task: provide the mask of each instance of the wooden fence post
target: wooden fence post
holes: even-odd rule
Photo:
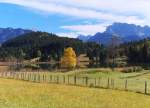
[[[30,72],[30,77],[29,81],[32,81],[33,76],[32,75]]]
[[[30,79],[30,74],[28,72],[28,82]]]
[[[17,73],[15,71],[14,78],[14,79],[18,79],[16,78],[17,74]]]
[[[25,73],[23,73],[23,80],[25,80]]]
[[[21,74],[19,73],[18,73],[18,79],[20,80],[24,79],[23,78],[22,72]]]
[[[6,71],[4,75],[5,77],[6,79]]]
[[[115,80],[113,78],[113,90],[115,86]]]
[[[5,72],[6,77],[7,79],[7,72]]]
[[[32,80],[31,73],[29,75],[29,81]]]
[[[112,78],[110,78],[110,82],[109,85],[111,89],[112,86]]]
[[[69,74],[68,76],[68,85],[69,83]]]
[[[45,73],[44,78],[45,78],[45,82],[47,82],[47,77]]]
[[[125,90],[127,90],[128,82],[128,80],[126,80],[125,83]]]
[[[25,79],[26,81],[27,74],[25,71]]]
[[[34,82],[36,82],[36,74],[34,74]]]
[[[2,71],[1,76],[3,79],[3,73]]]
[[[145,94],[147,94],[147,81],[145,81]]]
[[[16,72],[14,72],[14,79],[16,79]]]
[[[98,83],[99,87],[101,87],[101,78],[99,76]]]
[[[10,78],[10,72],[8,72],[8,78]]]
[[[59,84],[59,76],[57,76],[57,84]]]
[[[19,72],[18,74],[18,79],[21,80],[22,80],[23,76],[21,72],[21,75]]]
[[[21,75],[19,76],[19,80],[22,80],[22,73],[18,75]]]
[[[107,84],[108,82],[107,86],[109,89],[109,85],[110,79],[108,77],[108,81]]]
[[[63,76],[63,82],[65,85],[65,76]]]
[[[22,80],[24,80],[24,73],[22,73]]]
[[[81,77],[82,81],[82,84],[80,85],[84,85],[84,77]]]
[[[1,76],[3,79],[3,73],[2,71]]]
[[[2,71],[1,77],[3,78],[3,73]]]
[[[44,73],[43,75],[43,79],[42,79],[44,83]]]
[[[24,80],[24,73],[22,73],[22,79],[20,80]]]
[[[52,82],[52,75],[50,75],[49,78],[49,82]]]
[[[88,77],[85,77],[85,81],[87,87],[88,85]]]
[[[17,81],[19,78],[19,74],[17,72]]]
[[[76,74],[74,77],[74,85],[76,85]]]
[[[38,74],[38,81],[40,84],[40,74]]]
[[[14,71],[12,74],[12,78],[14,79]]]
[[[94,79],[95,83],[95,88],[96,86],[96,82],[97,84],[96,79],[97,78]]]

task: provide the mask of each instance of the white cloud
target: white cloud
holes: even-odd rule
[[[104,32],[105,31],[107,26],[109,25],[107,24],[92,24],[94,25],[90,24],[91,25],[85,24],[87,25],[76,25],[64,26],[60,27],[63,29],[70,30],[72,32],[76,32],[78,34],[89,35],[93,35],[97,32]]]
[[[78,35],[78,33],[74,32],[71,32],[67,33],[55,33],[59,36],[64,37],[76,38]]]
[[[150,17],[149,13],[150,9],[150,1],[148,0],[0,0],[0,2],[6,3],[10,3],[19,5],[27,7],[38,10],[43,11],[48,13],[59,14],[70,16],[77,18],[86,19],[90,19],[103,22],[106,23],[112,24],[114,22],[120,22],[131,23],[139,25],[150,25]],[[85,25],[80,25],[64,26],[61,28],[67,29],[73,31],[77,33],[92,34],[98,31],[103,31],[105,28],[105,24],[89,24]]]
[[[143,24],[145,22],[144,20],[139,18],[136,16],[132,15],[128,16],[115,14],[112,12],[103,12],[99,10],[106,10],[102,8],[107,4],[106,2],[99,0],[99,3],[98,0],[92,0],[92,3],[91,0],[69,0],[63,0],[63,2],[59,0],[29,0],[6,0],[4,1],[0,1],[1,2],[11,3],[28,7],[51,13],[57,13],[71,16],[81,18],[90,19],[103,20],[113,22],[117,22],[115,21],[122,22],[126,22],[130,23]],[[110,0],[110,1],[108,3],[109,5],[111,1],[116,1],[114,0]],[[102,3],[104,5],[99,5]],[[119,0],[116,0],[117,2]],[[109,9],[112,7],[108,8]],[[95,5],[95,9],[94,7]]]

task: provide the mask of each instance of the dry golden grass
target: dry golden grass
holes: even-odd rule
[[[129,92],[118,91],[114,90],[100,89],[90,88],[78,87],[62,85],[51,84],[35,83],[20,81],[8,79],[0,79],[0,107],[3,108],[149,108],[150,104],[150,96]]]

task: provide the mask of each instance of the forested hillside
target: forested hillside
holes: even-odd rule
[[[97,44],[93,43],[84,43],[80,40],[72,38],[62,37],[58,37],[58,36],[54,34],[50,34],[45,32],[31,32],[33,33],[29,33],[22,36],[19,36],[13,39],[9,40],[2,44],[1,49],[0,56],[1,60],[21,59],[30,59],[38,57],[40,57],[42,61],[47,61],[51,59],[53,59],[59,61],[63,53],[65,47],[72,47],[75,51],[77,55],[77,56],[84,53],[87,53],[87,49],[92,50],[97,47],[95,46],[101,47]]]
[[[126,43],[121,45],[120,47],[124,49],[124,52],[123,52],[128,58],[128,63],[133,64],[149,64],[150,62],[150,39],[149,38],[139,41]]]

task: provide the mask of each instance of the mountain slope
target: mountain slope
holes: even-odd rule
[[[106,44],[110,42],[112,37],[112,34],[104,33],[96,33],[96,34],[88,39],[88,41],[93,42],[95,42],[101,44]]]
[[[93,37],[92,35],[89,39],[88,35],[87,38],[86,37],[82,38],[78,37],[80,39],[84,41],[85,41],[85,39],[88,39],[86,41],[90,41],[99,43],[104,44],[108,44],[108,43],[114,34],[119,36],[122,42],[127,42],[140,40],[145,38],[150,37],[150,27],[146,26],[142,27],[143,26],[138,26],[133,24],[121,23],[115,23],[107,27],[105,32],[101,33],[96,33]]]
[[[86,36],[82,35],[78,35],[80,36],[76,37],[84,42],[88,41],[90,37],[93,37],[90,35]]]
[[[30,32],[32,33],[28,33],[9,40],[3,43],[1,47],[4,50],[2,54],[0,54],[0,55],[4,55],[3,53],[8,52],[8,57],[10,55],[16,57],[16,55],[20,55],[18,53],[21,49],[25,54],[26,58],[30,59],[33,58],[37,57],[37,53],[39,50],[42,54],[42,56],[48,57],[48,55],[50,55],[54,57],[52,58],[60,59],[60,57],[63,53],[64,48],[69,47],[73,47],[76,52],[76,54],[79,54],[83,52],[84,50],[84,44],[81,40],[72,38],[60,37],[59,37],[56,35],[51,33],[41,32]],[[6,51],[7,50],[9,51]]]
[[[112,25],[108,26],[105,32],[107,33],[120,35],[120,36],[124,37],[128,36],[132,36],[145,37],[150,36],[150,27],[147,26],[143,27],[132,24],[122,23],[115,23]]]
[[[22,35],[26,33],[33,32],[31,30],[27,30],[18,28],[19,29],[7,28],[0,28],[0,44],[8,40],[16,37],[17,36]]]

